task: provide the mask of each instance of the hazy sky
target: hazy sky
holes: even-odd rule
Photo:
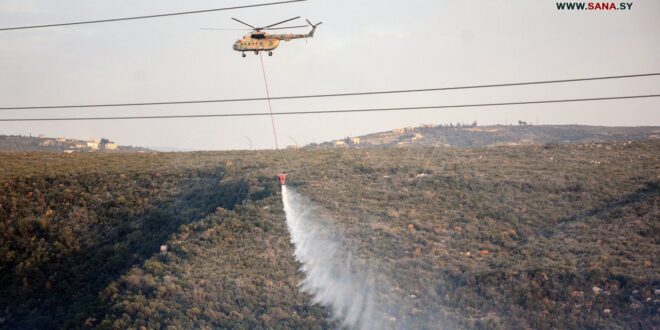
[[[240,28],[230,17],[236,17],[254,25],[265,25],[295,16],[323,22],[314,39],[296,40],[281,45],[272,57],[264,57],[272,96],[435,87],[660,72],[660,0],[634,0],[631,11],[558,11],[553,0],[398,1],[312,0],[302,3],[232,11],[134,21],[0,32],[0,107],[42,105],[168,101],[266,96],[258,56],[250,54],[244,59],[231,46],[244,31],[205,31],[201,27]],[[424,123],[471,122],[494,124],[523,120],[545,124],[634,125],[660,125],[660,99],[654,99],[505,107],[275,117],[280,145],[305,144]],[[106,137],[123,145],[164,146],[191,149],[247,149],[252,141],[252,148],[272,148],[274,144],[269,117],[105,121],[0,123],[0,134],[41,134],[74,138]],[[560,86],[537,86],[366,97],[273,101],[273,111],[288,111],[497,102],[660,93],[660,77],[568,84]],[[84,0],[0,0],[0,26],[4,27],[154,14],[250,4],[258,1]],[[266,102],[120,108],[1,111],[0,118],[54,116],[90,116],[259,112],[268,111]]]

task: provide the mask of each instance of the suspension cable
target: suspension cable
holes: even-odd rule
[[[277,150],[279,150],[277,137],[275,125],[270,96],[267,80],[266,76],[264,63],[262,53],[263,52],[259,52],[259,56],[260,58],[262,71],[265,87],[267,98],[267,100],[270,116],[274,138],[276,149]]]

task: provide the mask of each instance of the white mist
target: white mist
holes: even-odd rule
[[[333,229],[330,222],[320,217],[313,204],[294,191],[282,185],[283,204],[291,239],[295,249],[294,257],[301,265],[301,269],[304,274],[304,279],[300,284],[301,290],[311,295],[315,303],[330,308],[333,317],[340,322],[342,327],[368,329],[402,328],[395,317],[386,312],[393,310],[387,306],[392,304],[385,301],[385,294],[382,281],[376,281],[367,267],[358,266],[342,242],[341,236]]]

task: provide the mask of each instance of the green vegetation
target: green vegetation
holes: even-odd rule
[[[51,153],[0,154],[0,315],[0,328],[100,327],[105,328],[329,327],[327,311],[315,305],[295,287],[301,278],[294,261],[274,175],[284,167],[290,174],[287,183],[323,207],[356,255],[387,276],[403,300],[413,328],[448,322],[467,328],[653,328],[660,324],[658,309],[660,234],[658,205],[660,201],[660,141],[624,143],[503,147],[465,149],[447,148],[291,150],[278,152],[224,152],[68,155]],[[160,244],[168,244],[168,253],[159,253]]]
[[[103,301],[97,301],[98,295],[110,282],[153,255],[171,234],[179,232],[186,224],[193,223],[219,207],[231,209],[249,199],[255,201],[274,194],[274,185],[268,176],[249,175],[251,168],[238,166],[222,157],[214,157],[213,161],[198,161],[195,167],[190,166],[176,154],[126,155],[83,154],[74,156],[55,154],[13,154],[3,156],[1,162],[8,171],[1,173],[0,222],[0,278],[5,285],[0,289],[0,306],[5,315],[1,316],[10,327],[44,328],[49,327],[76,327],[104,315]],[[194,163],[198,155],[188,154],[187,160]]]
[[[658,298],[654,291],[660,287],[658,264],[660,228],[659,217],[660,189],[658,179],[660,142],[628,143],[470,149],[421,149],[329,151],[315,162],[306,164],[300,190],[333,213],[349,243],[362,258],[378,265],[379,269],[390,276],[396,290],[408,298],[404,309],[424,320],[419,324],[440,324],[446,318],[467,328],[648,328],[658,324]]]
[[[153,257],[145,262],[141,267],[135,267],[104,290],[101,295],[110,307],[100,328],[139,328],[143,326],[150,329],[173,325],[177,328],[328,328],[329,324],[324,310],[317,306],[312,306],[308,298],[298,291],[297,265],[291,256],[293,252],[289,242],[281,207],[276,207],[276,197],[258,203],[238,207],[234,213],[222,209],[202,221],[182,227],[179,234],[170,241],[171,252]]]

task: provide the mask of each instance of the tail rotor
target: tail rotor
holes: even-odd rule
[[[312,38],[314,35],[315,31],[317,27],[318,26],[322,24],[322,22],[320,22],[316,24],[311,23],[307,18],[306,21],[312,28],[311,32],[309,34]]]

